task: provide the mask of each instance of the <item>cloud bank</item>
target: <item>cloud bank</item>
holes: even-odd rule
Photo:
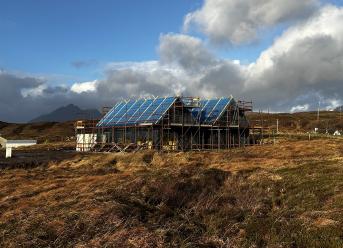
[[[217,43],[227,43],[238,44],[251,41],[257,39],[257,33],[263,29],[287,22],[306,18],[314,12],[318,7],[320,3],[316,0],[255,0],[205,0],[204,5],[200,9],[186,15],[184,22],[184,29],[187,30],[194,27],[209,37],[212,42]]]
[[[343,24],[343,8],[331,5],[319,6],[318,2],[313,0],[293,1],[270,0],[266,1],[238,1],[206,0],[200,9],[185,16],[185,26],[197,25],[200,31],[212,41],[222,43],[238,43],[250,41],[257,38],[260,29],[286,22],[293,22],[280,36],[276,38],[271,46],[262,52],[258,59],[253,63],[245,65],[238,62],[217,57],[205,40],[190,35],[170,33],[161,35],[158,47],[159,59],[155,61],[118,63],[114,62],[108,64],[104,71],[103,77],[93,81],[76,83],[70,87],[51,87],[44,79],[32,77],[23,77],[6,72],[0,72],[0,91],[5,96],[0,99],[0,119],[12,121],[25,121],[39,114],[50,111],[55,108],[72,102],[83,107],[111,106],[115,101],[131,97],[175,95],[189,95],[207,97],[229,96],[254,101],[254,105],[261,109],[269,108],[273,111],[299,111],[316,109],[319,101],[323,108],[330,109],[342,104],[343,84]]]

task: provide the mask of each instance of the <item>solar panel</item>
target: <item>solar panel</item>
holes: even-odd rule
[[[127,120],[128,123],[133,124],[135,123],[135,119],[136,121],[142,113],[143,109],[144,109],[151,104],[152,100],[150,99],[141,99],[142,103],[138,106],[138,105],[133,108],[132,110],[132,114]]]
[[[129,119],[130,119],[141,106],[144,102],[146,100],[142,99],[139,99],[141,100],[138,100],[132,105],[131,106],[116,122],[116,124],[128,124]]]
[[[136,124],[138,123],[138,119],[140,118],[142,114],[144,114],[147,109],[152,105],[155,99],[147,99],[149,100],[145,100],[145,101],[136,112],[137,113],[134,113],[132,117],[128,120],[128,124]]]
[[[123,107],[123,106],[125,102],[118,102],[107,114],[103,117],[97,125],[98,126],[106,126],[109,121],[118,110],[122,107]]]
[[[201,121],[204,120],[205,116],[204,118],[205,110],[204,112],[204,107],[206,107],[209,101],[210,100],[200,100],[199,103],[200,103],[200,107],[198,108],[193,108],[192,110],[192,114],[193,118],[197,121]]]
[[[218,102],[220,100],[216,99],[212,99],[208,101],[207,104],[203,107],[202,112],[205,112],[200,114],[202,115],[200,120],[201,122],[205,122],[205,121],[209,116],[209,115]]]
[[[227,105],[229,104],[230,100],[231,99],[225,98],[220,98],[222,99],[218,100],[212,110],[207,114],[207,118],[203,121],[206,123],[212,123],[216,121],[224,111]]]
[[[192,114],[193,118],[197,121],[199,121],[204,124],[213,124],[221,115],[224,111],[226,107],[232,99],[228,98],[221,98],[219,99],[200,100],[200,108],[196,108],[192,109]]]
[[[149,117],[147,121],[148,122],[156,123],[162,118],[165,113],[171,106],[175,101],[176,99],[173,97],[166,97],[168,98],[164,98],[160,105],[159,105]]]
[[[116,123],[130,108],[136,101],[135,100],[131,100],[129,101],[124,103],[124,104],[121,108],[116,111],[116,113],[112,115],[112,117],[107,123],[107,125],[112,125]]]
[[[120,103],[116,103],[114,107],[110,109],[110,111],[106,113],[106,114],[97,124],[97,126],[101,126],[102,125],[104,121],[106,121],[111,114],[118,105]]]
[[[146,110],[137,120],[137,123],[141,123],[148,122],[149,117],[153,114],[156,108],[158,108],[161,103],[163,103],[163,102],[165,98],[158,98],[153,101],[153,102]]]

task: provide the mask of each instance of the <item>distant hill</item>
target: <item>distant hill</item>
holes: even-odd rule
[[[15,123],[6,123],[0,122],[0,136],[1,136],[7,139],[33,139],[38,140],[38,143],[49,142],[53,142],[66,141],[67,137],[71,137],[75,135],[74,124],[73,120],[68,122],[58,123],[54,122],[28,123],[23,123],[19,124]]]
[[[278,121],[279,126],[279,130],[283,132],[305,132],[312,131],[317,128],[322,131],[327,129],[331,133],[337,130],[343,130],[343,117],[338,112],[330,111],[321,111],[319,121],[318,120],[318,114],[316,110],[312,112],[284,113],[269,113],[271,114],[264,113],[260,114],[256,112],[246,114],[252,126],[260,126],[263,119],[263,126],[268,126],[276,130],[276,125]]]
[[[30,123],[45,122],[62,122],[71,121],[79,119],[99,119],[101,118],[101,114],[98,110],[94,109],[84,109],[86,110],[81,109],[77,106],[72,104],[69,104],[69,105],[61,107],[55,110],[50,113],[42,115],[30,121]]]
[[[0,121],[0,129],[8,125],[7,124],[7,123]]]

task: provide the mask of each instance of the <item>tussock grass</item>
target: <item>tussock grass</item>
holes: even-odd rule
[[[0,247],[7,247],[343,247],[343,144],[335,140],[317,140],[312,142],[302,141],[282,143],[275,146],[253,147],[222,152],[157,153],[151,151],[134,154],[82,154],[69,152],[53,151],[46,157],[36,156],[37,164],[27,167],[8,163],[0,172]],[[27,152],[26,157],[37,152],[32,150]]]

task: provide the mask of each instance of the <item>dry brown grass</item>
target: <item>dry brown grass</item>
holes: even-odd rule
[[[304,141],[282,143],[275,146],[253,147],[238,149],[227,152],[205,152],[167,153],[143,152],[135,154],[83,154],[71,152],[51,151],[45,156],[40,150],[21,151],[11,163],[0,158],[0,186],[0,247],[7,247],[343,247],[343,142],[334,140],[317,140],[312,142]],[[29,161],[30,166],[25,167],[25,160]]]

